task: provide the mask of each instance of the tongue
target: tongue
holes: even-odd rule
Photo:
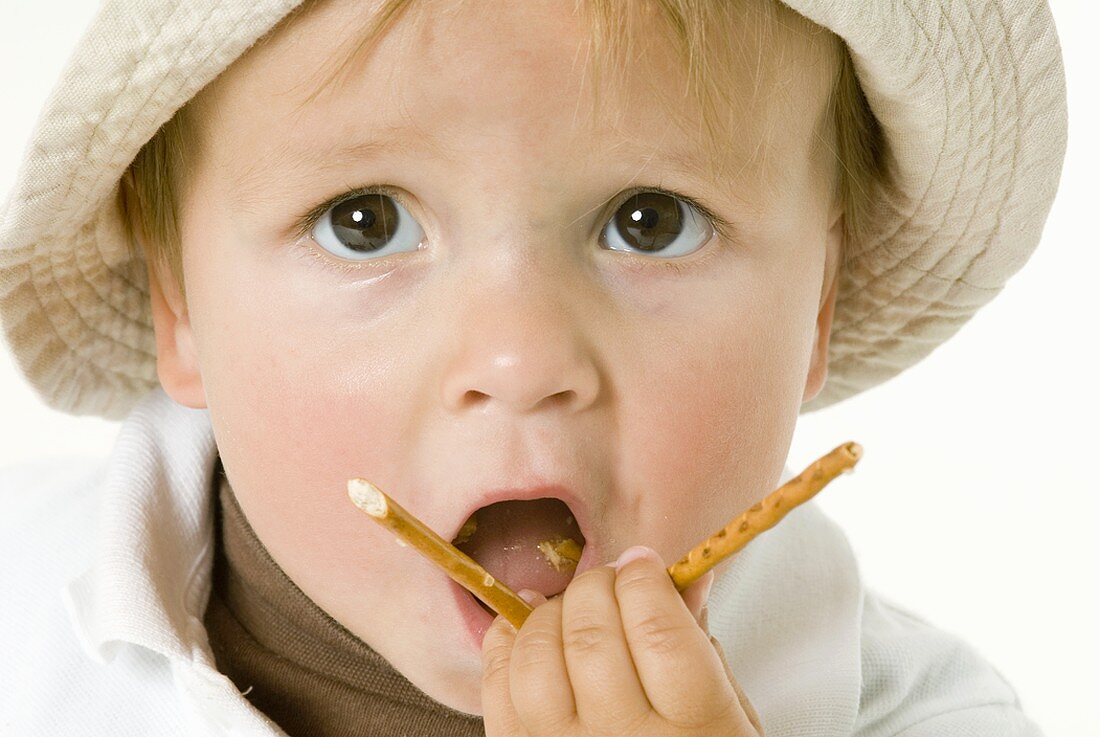
[[[476,529],[469,539],[455,546],[475,560],[492,575],[514,591],[529,588],[550,597],[564,590],[573,577],[573,570],[567,566],[559,571],[539,548],[539,542],[572,538],[582,547],[584,540],[567,506],[558,499],[540,499],[531,501],[508,501],[495,503],[479,510],[475,515]]]

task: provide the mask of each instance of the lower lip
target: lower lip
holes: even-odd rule
[[[483,609],[472,594],[466,589],[447,577],[448,583],[453,591],[458,608],[468,635],[469,642],[480,652],[485,634],[495,619],[494,615]]]

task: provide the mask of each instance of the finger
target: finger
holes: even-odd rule
[[[751,725],[758,735],[763,735],[763,729],[758,714],[742,688],[733,674],[720,642],[714,636],[708,636],[721,660],[727,677],[735,691],[743,711]]]
[[[482,668],[481,699],[483,720],[487,737],[520,737],[526,734],[512,704],[509,679],[511,656],[516,635],[514,628],[503,616],[497,616],[486,632],[482,646]]]
[[[626,637],[639,677],[652,708],[668,721],[689,728],[716,721],[738,706],[736,693],[726,675],[720,658],[676,589],[663,562],[655,551],[646,548],[635,551],[644,555],[629,560],[619,570],[615,586]]]
[[[756,711],[751,702],[737,681],[733,678],[732,682],[738,697],[743,712],[758,736],[762,737],[764,733],[759,716]]]
[[[573,687],[579,721],[592,732],[611,734],[624,734],[632,732],[651,716],[652,710],[638,677],[625,636],[614,588],[616,572],[610,565],[591,568],[574,579],[564,593],[562,632],[565,648],[565,658]]]
[[[563,652],[562,627],[562,600],[557,597],[535,607],[517,634],[513,651],[509,684],[513,707],[518,718],[529,734],[537,737],[541,735],[558,735],[571,732],[577,716],[573,692]]]

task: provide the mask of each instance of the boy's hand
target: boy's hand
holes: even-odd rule
[[[576,577],[562,594],[549,601],[537,594],[535,608],[518,633],[499,615],[486,633],[483,644],[482,706],[487,737],[571,737],[617,735],[624,737],[762,737],[758,718],[731,674],[717,641],[707,635],[701,613],[713,572],[688,588],[681,598],[658,555],[647,548],[648,556],[627,561],[618,572],[611,565],[593,568]]]

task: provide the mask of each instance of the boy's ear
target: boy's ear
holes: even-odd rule
[[[145,257],[149,282],[151,306],[155,335],[158,379],[167,394],[179,404],[198,409],[207,407],[184,294],[174,274],[152,251],[137,214],[136,199],[131,171],[127,170],[122,180],[121,187],[125,213],[130,223],[132,233]]]
[[[812,353],[802,400],[803,404],[815,398],[820,392],[826,380],[828,371],[828,350],[840,271],[839,257],[843,246],[844,217],[842,212],[835,216],[826,236],[826,260]]]

